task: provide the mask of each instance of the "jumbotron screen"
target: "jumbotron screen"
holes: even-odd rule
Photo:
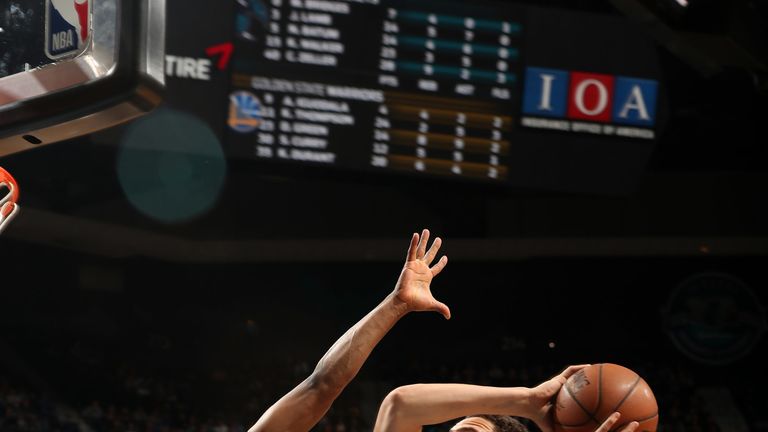
[[[583,189],[614,172],[624,179],[611,179],[608,183],[627,183],[627,173],[641,172],[658,134],[659,75],[654,43],[618,16],[584,17],[572,11],[532,7],[504,1],[350,0],[232,0],[232,57],[227,69],[225,113],[215,121],[225,122],[220,130],[227,156],[296,165],[304,164],[380,172],[405,172],[473,179],[517,185]],[[182,22],[189,24],[192,14],[217,15],[185,1]],[[184,60],[171,55],[168,64],[171,77],[184,69]],[[216,73],[214,60],[206,74]]]

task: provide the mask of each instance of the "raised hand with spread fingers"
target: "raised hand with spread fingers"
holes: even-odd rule
[[[337,340],[320,360],[312,374],[269,408],[248,432],[307,432],[319,421],[342,391],[356,375],[376,345],[401,318],[410,312],[423,311],[435,311],[449,319],[450,311],[446,305],[435,300],[431,292],[431,281],[446,266],[447,258],[443,256],[434,266],[430,267],[442,243],[438,237],[427,252],[430,231],[424,230],[421,235],[413,233],[405,264],[394,289],[381,303]]]
[[[408,250],[406,261],[395,288],[396,298],[407,305],[410,311],[433,311],[442,314],[446,319],[450,319],[450,309],[444,304],[436,300],[431,293],[431,280],[444,269],[448,261],[447,256],[442,256],[432,267],[431,265],[437,255],[442,244],[442,240],[438,237],[433,242],[431,247],[427,250],[430,233],[426,228],[419,237],[415,232],[412,236],[410,246]]]

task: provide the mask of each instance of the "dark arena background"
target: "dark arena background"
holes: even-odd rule
[[[434,296],[452,308],[449,322],[434,313],[410,313],[389,332],[313,432],[373,431],[378,408],[388,391],[405,384],[452,382],[505,387],[534,386],[574,363],[617,363],[635,370],[651,385],[659,404],[659,432],[768,432],[768,320],[768,3],[764,0],[533,0],[166,0],[165,102],[141,119],[82,137],[21,152],[0,151],[0,164],[19,181],[21,211],[0,237],[0,432],[245,432],[280,397],[308,376],[331,344],[393,290],[405,258],[410,234],[425,228],[443,239],[449,265],[431,284]],[[0,79],[54,61],[42,35],[22,31],[67,2],[0,0]],[[425,432],[449,431],[450,423],[426,426]],[[89,0],[92,11],[116,1]]]

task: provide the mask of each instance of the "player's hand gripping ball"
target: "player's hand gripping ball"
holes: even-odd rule
[[[585,368],[572,375],[558,393],[554,413],[555,432],[593,432],[613,413],[618,411],[621,415],[619,422],[612,430],[619,431],[626,425],[635,420],[640,424],[636,432],[656,432],[658,422],[658,406],[653,393],[649,386],[638,374],[627,368],[614,364],[605,363],[592,365]]]

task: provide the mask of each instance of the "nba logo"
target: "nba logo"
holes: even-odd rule
[[[92,0],[46,0],[46,31],[45,52],[48,57],[52,59],[70,58],[79,55],[85,48],[89,40],[91,23],[91,13],[90,4]]]

